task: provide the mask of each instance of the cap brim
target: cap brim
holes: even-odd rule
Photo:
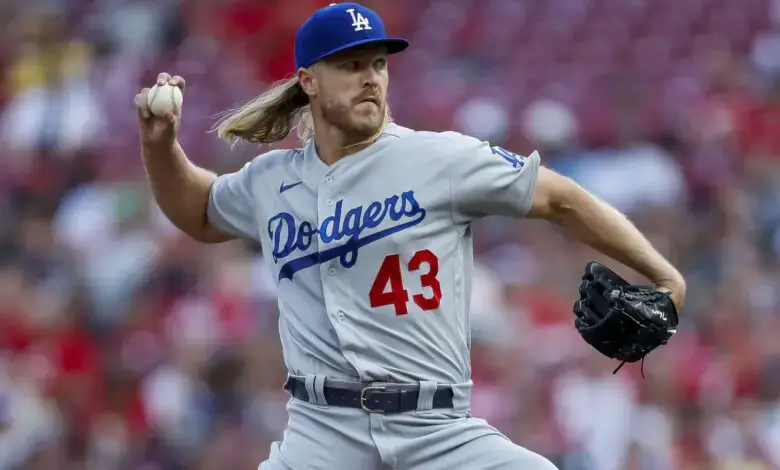
[[[383,41],[387,45],[388,53],[393,54],[403,51],[409,47],[409,43],[407,40],[400,38],[389,38]]]
[[[409,43],[407,40],[400,38],[373,38],[355,41],[344,45],[321,56],[312,61],[312,64],[329,57],[337,53],[350,49],[366,45],[375,44],[382,44],[386,46],[388,54],[395,54],[403,51],[409,47]]]

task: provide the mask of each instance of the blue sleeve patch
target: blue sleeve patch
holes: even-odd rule
[[[499,156],[504,159],[515,168],[519,169],[523,167],[525,159],[517,154],[497,146],[493,146],[491,149],[492,153]]]

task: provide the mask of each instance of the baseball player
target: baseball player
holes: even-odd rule
[[[218,135],[232,142],[273,143],[286,138],[296,127],[303,147],[292,150],[271,150],[253,159],[235,173],[218,176],[191,163],[177,141],[180,113],[157,117],[148,111],[145,88],[136,97],[143,159],[156,201],[172,223],[195,240],[213,244],[241,237],[259,242],[278,284],[279,329],[288,376],[284,386],[291,396],[287,407],[289,422],[282,441],[273,443],[262,470],[483,469],[554,470],[552,462],[515,444],[483,420],[470,416],[469,298],[472,263],[472,221],[490,215],[549,219],[577,238],[647,277],[681,308],[686,286],[681,276],[620,213],[591,196],[572,181],[543,167],[536,151],[527,157],[456,132],[420,132],[392,123],[387,102],[389,79],[388,56],[408,48],[407,40],[388,37],[379,14],[356,3],[336,3],[316,11],[300,26],[295,41],[296,76],[277,84],[217,124]],[[185,79],[162,72],[157,81],[185,88]]]

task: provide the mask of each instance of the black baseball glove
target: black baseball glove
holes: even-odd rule
[[[575,326],[585,341],[606,356],[621,361],[615,373],[625,364],[642,360],[653,350],[666,343],[675,334],[678,323],[678,313],[669,293],[660,290],[652,286],[642,286],[630,284],[610,269],[599,263],[591,261],[586,265],[580,286],[580,297],[574,304]]]

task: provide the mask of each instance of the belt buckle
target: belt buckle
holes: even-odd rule
[[[384,410],[378,409],[373,409],[366,406],[366,393],[369,391],[383,391],[388,388],[384,386],[378,386],[370,385],[361,389],[359,398],[360,404],[360,408],[367,412],[372,413],[384,413]]]

